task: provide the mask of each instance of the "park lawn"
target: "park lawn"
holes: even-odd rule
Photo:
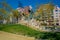
[[[35,34],[39,33],[39,32],[35,30],[24,25],[18,24],[3,24],[1,25],[0,26],[0,30],[3,31],[9,32],[12,33],[25,35],[31,36],[35,36]]]
[[[33,29],[24,25],[18,24],[0,24],[0,31],[3,31],[16,34],[21,35],[25,35],[23,36],[27,35],[26,36],[34,37],[40,39],[38,38],[42,39],[46,39],[55,40],[59,40],[60,38],[60,33],[54,32],[41,32]]]

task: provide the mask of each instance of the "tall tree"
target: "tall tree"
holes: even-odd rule
[[[12,11],[14,18],[16,18],[18,24],[18,18],[19,14],[17,10],[13,10],[13,13]]]
[[[49,3],[48,4],[44,4],[40,5],[39,9],[37,10],[37,14],[40,14],[40,20],[43,21],[43,24],[48,21],[49,25],[50,25],[53,18],[52,19],[52,15],[53,13],[52,12],[54,7],[55,6]]]
[[[4,1],[0,2],[0,6],[2,6],[0,9],[0,14],[1,12],[0,16],[1,14],[4,20],[7,19],[8,21],[9,17],[8,19],[9,14],[8,16],[9,13],[7,12],[12,12],[12,8],[11,7],[6,1],[7,0],[2,0]]]

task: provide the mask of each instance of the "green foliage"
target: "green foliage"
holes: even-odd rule
[[[45,25],[48,23],[44,24],[46,23],[44,21],[46,21],[48,20],[49,25],[53,24],[52,23],[50,20],[54,21],[53,20],[52,15],[53,13],[54,5],[50,3],[46,4],[44,4],[40,5],[40,6],[37,10],[35,14],[37,14],[34,16],[38,16],[36,17],[40,16],[38,19],[44,23],[42,24]],[[44,20],[43,22],[42,19],[43,20]]]
[[[0,6],[3,6],[1,7],[0,8],[0,16],[1,14],[0,18],[1,20],[4,19],[9,20],[9,13],[12,12],[13,9],[11,7],[7,2],[3,0],[4,1],[0,2]]]
[[[0,14],[0,20],[4,19],[3,18]]]
[[[14,17],[18,17],[18,15],[19,15],[17,10],[13,10],[12,12]]]
[[[26,26],[17,24],[11,24],[3,25],[5,24],[1,25],[0,26],[0,30],[10,32],[19,34],[20,33],[21,33],[28,35],[32,35],[30,36],[34,35],[32,36],[36,35],[34,33],[38,32]]]
[[[14,33],[20,35],[25,35],[35,37],[37,39],[42,39],[55,40],[59,40],[60,38],[60,33],[54,32],[41,32],[28,27],[24,25],[16,24],[0,24],[0,31],[5,31],[10,33]]]

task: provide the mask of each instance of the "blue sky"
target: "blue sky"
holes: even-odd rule
[[[58,5],[60,8],[60,0],[6,0],[6,1],[12,8],[16,9],[18,6],[18,1],[20,1],[24,7],[25,6],[31,5],[33,8],[34,9],[35,9],[37,4],[48,4],[46,3],[51,2],[55,5]],[[0,1],[1,3],[1,0]]]

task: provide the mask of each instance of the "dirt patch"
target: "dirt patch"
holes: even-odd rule
[[[34,40],[34,38],[33,37],[29,37],[20,35],[13,34],[1,31],[0,32],[0,40]]]

